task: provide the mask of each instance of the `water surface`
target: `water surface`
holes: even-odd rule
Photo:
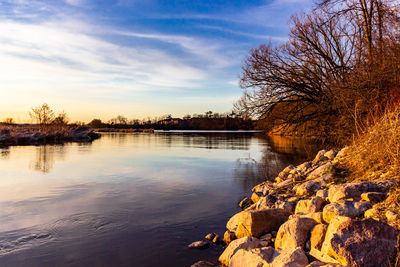
[[[269,177],[274,177],[278,170],[291,163],[299,163],[314,152],[312,148],[286,139],[274,139],[248,134],[175,133],[131,134],[103,134],[100,139],[88,144],[73,143],[64,145],[24,146],[0,149],[0,266],[189,266],[198,260],[215,260],[224,248],[217,246],[204,250],[189,250],[186,245],[203,238],[205,234],[212,232],[224,234],[226,221],[239,210],[236,204],[245,196],[249,195],[252,187]]]

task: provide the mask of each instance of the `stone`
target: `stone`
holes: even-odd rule
[[[190,266],[193,267],[214,267],[216,266],[212,263],[207,261],[199,261]]]
[[[325,201],[328,200],[328,191],[326,190],[321,190],[323,189],[319,190],[316,192],[316,196],[318,196],[324,199]]]
[[[351,218],[343,216],[337,216],[333,218],[332,218],[330,222],[326,231],[325,238],[322,245],[321,250],[319,253],[311,254],[313,252],[318,252],[318,250],[315,251],[311,250],[310,254],[316,258],[317,259],[322,261],[326,261],[328,260],[324,258],[322,259],[321,257],[329,256],[333,254],[329,252],[331,251],[330,243],[332,238],[333,238],[341,224],[347,223],[351,221]],[[336,259],[335,262],[337,262]]]
[[[292,165],[290,165],[288,166],[278,174],[278,178],[279,176],[282,180],[286,180],[288,176],[291,173],[289,172],[293,170],[296,168]]]
[[[369,209],[364,212],[364,217],[367,218],[378,218],[379,216],[379,210],[373,207],[374,208]]]
[[[252,202],[251,198],[247,197],[245,198],[241,201],[239,202],[239,206],[241,209],[245,209],[252,205],[253,204],[253,200]]]
[[[341,265],[329,263],[319,261],[315,261],[306,266],[307,267],[334,267],[339,266]]]
[[[272,236],[275,237],[277,236],[277,232],[279,231],[271,231]]]
[[[372,207],[372,205],[368,202],[357,202],[345,200],[340,200],[340,201],[326,205],[323,209],[323,220],[329,223],[333,217],[338,216],[344,216],[354,218],[364,214],[364,212]]]
[[[213,239],[212,242],[217,244],[218,243],[221,241],[220,236],[217,234],[216,234]]]
[[[399,227],[399,225],[400,215],[391,210],[387,210],[385,214],[387,220],[389,224],[397,226],[398,229]]]
[[[314,258],[321,262],[328,264],[327,266],[343,266],[339,264],[337,260],[331,257],[326,254],[324,254],[320,251],[314,248],[311,248],[309,255],[310,255]]]
[[[229,230],[224,233],[223,241],[227,244],[228,244],[233,241],[236,237],[234,232],[230,232]]]
[[[301,164],[296,167],[297,170],[302,170],[300,171],[306,172],[307,170],[313,166],[312,162],[305,162]]]
[[[327,225],[323,224],[318,224],[314,226],[311,231],[310,244],[311,248],[314,248],[320,250],[324,241],[326,232],[328,227]]]
[[[253,249],[258,247],[260,243],[259,239],[252,237],[246,237],[238,239],[232,241],[224,251],[219,258],[219,261],[223,264],[227,266],[229,266],[230,265],[230,261],[233,255],[238,251],[242,249],[247,250]]]
[[[338,152],[334,150],[330,150],[326,152],[323,156],[330,160],[333,160],[336,156]]]
[[[325,150],[320,150],[317,154],[313,161],[316,162],[327,160],[328,159],[324,156],[327,151]]]
[[[296,191],[296,195],[308,195],[313,194],[319,190],[323,187],[327,185],[327,183],[334,179],[334,175],[332,174],[326,174],[321,177],[316,179],[310,180],[304,183],[297,187]]]
[[[368,201],[373,204],[381,202],[387,197],[387,195],[386,193],[378,192],[369,192],[365,193],[362,193],[361,195],[361,199],[365,201]]]
[[[210,243],[206,241],[196,241],[187,246],[190,248],[203,249],[210,247]]]
[[[312,212],[314,213],[309,213],[305,214],[301,213],[295,214],[290,216],[289,219],[298,218],[310,218],[314,220],[318,223],[325,223],[325,221],[323,219],[323,213],[321,212]]]
[[[392,186],[396,184],[396,181],[392,180],[386,180],[384,181],[372,181],[356,182],[334,185],[329,188],[329,194],[328,198],[331,203],[335,202],[339,200],[346,199],[361,200],[361,194],[371,192],[376,192],[387,193]]]
[[[256,202],[255,209],[260,209],[273,208],[275,203],[277,200],[277,198],[273,195],[268,195],[264,197],[261,197],[257,203]]]
[[[276,189],[287,188],[291,186],[292,186],[293,182],[293,180],[289,179],[287,180],[285,180],[279,183],[276,183],[274,186]]]
[[[262,195],[263,194],[254,192],[251,197],[251,201],[254,203],[257,203],[260,199],[262,196]]]
[[[210,233],[211,234],[207,234],[205,237],[205,239],[210,240],[210,241],[213,240],[216,234],[214,233]]]
[[[229,267],[269,267],[272,262],[273,256],[275,252],[275,250],[271,247],[267,247],[263,248],[257,248],[249,250],[247,250],[241,249],[234,254],[231,259]]]
[[[276,200],[278,201],[274,204],[274,208],[277,208],[282,209],[288,212],[293,213],[297,203],[296,201],[290,201],[280,200]]]
[[[335,164],[339,162],[345,157],[349,150],[349,147],[345,147],[341,149],[337,154],[334,160],[333,161],[334,165]]]
[[[275,249],[283,249],[292,248],[303,247],[306,241],[310,231],[317,223],[316,221],[310,218],[296,218],[289,220],[280,226],[278,231],[275,242]]]
[[[334,174],[336,171],[336,169],[331,162],[327,162],[314,170],[310,173],[308,175],[307,180],[318,178],[323,176],[327,174]]]
[[[303,267],[307,265],[308,265],[308,259],[304,251],[299,247],[295,248],[285,249],[281,250],[279,255],[275,257],[271,265],[271,267]]]
[[[301,213],[305,214],[307,213],[318,212],[320,211],[322,206],[324,203],[324,199],[318,196],[315,196],[310,199],[300,200],[298,202],[295,209],[295,214]]]
[[[337,259],[339,263],[345,266],[361,266],[365,267],[380,266],[387,266],[394,256],[396,251],[397,238],[395,229],[385,223],[371,219],[367,219],[361,221],[351,220],[341,223],[328,243],[329,247],[329,255]]]
[[[260,237],[260,240],[271,240],[272,238],[272,234],[268,233],[269,234],[266,234]]]
[[[282,209],[264,209],[262,210],[248,210],[240,212],[235,215],[228,221],[227,225],[227,229],[232,232],[235,232],[236,237],[240,238],[249,235],[257,237],[261,236],[261,235],[278,229],[280,225],[286,221],[290,214],[290,213]]]

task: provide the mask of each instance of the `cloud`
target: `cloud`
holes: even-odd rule
[[[85,1],[83,0],[64,0],[64,2],[70,5],[77,6],[81,6],[85,4]]]

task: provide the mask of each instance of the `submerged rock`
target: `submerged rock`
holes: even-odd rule
[[[190,266],[193,267],[214,267],[216,266],[212,263],[207,261],[199,261]]]
[[[196,241],[187,246],[190,248],[203,249],[204,249],[208,248],[210,245],[210,243],[206,241]]]

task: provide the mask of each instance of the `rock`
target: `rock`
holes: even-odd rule
[[[339,162],[345,157],[349,150],[349,147],[345,147],[341,149],[337,154],[334,160],[333,161],[334,165],[335,164]]]
[[[329,263],[319,261],[315,261],[306,266],[307,267],[334,267],[339,266],[341,265]]]
[[[333,174],[336,172],[336,168],[329,162],[327,162],[314,170],[310,173],[309,173],[307,178],[308,180],[318,178],[323,176],[327,174]]]
[[[340,200],[340,201],[326,205],[323,210],[323,220],[329,223],[333,217],[338,216],[344,216],[354,218],[359,216],[363,214],[366,210],[371,208],[373,206],[368,202],[356,202],[345,200]]]
[[[223,241],[227,244],[228,244],[233,241],[236,237],[235,238],[235,234],[234,232],[230,232],[229,230],[225,232],[224,235]]]
[[[325,258],[318,257],[320,256],[329,256],[333,253],[330,253],[330,248],[331,250],[330,244],[331,240],[334,236],[341,224],[347,223],[351,221],[351,218],[343,216],[337,216],[333,218],[332,218],[330,222],[326,231],[325,238],[321,248],[320,255],[314,255],[310,253],[314,250],[309,253],[317,259],[323,261],[329,261]],[[317,250],[318,251],[314,251],[315,252],[319,251]]]
[[[390,188],[391,187],[396,184],[396,181],[386,180],[384,181],[373,181],[355,182],[336,185],[331,186],[329,190],[329,194],[328,198],[331,203],[335,202],[339,200],[346,199],[361,200],[361,194],[371,192],[378,192],[387,193]]]
[[[264,234],[278,229],[281,224],[286,221],[290,214],[290,213],[282,209],[265,209],[263,210],[248,210],[240,212],[235,215],[228,221],[227,225],[227,229],[232,232],[235,232],[236,237],[240,238],[246,236],[253,236],[258,237]]]
[[[378,218],[379,216],[379,210],[373,207],[374,208],[369,209],[364,212],[364,217],[367,218]]]
[[[210,233],[211,234],[207,234],[205,237],[205,239],[210,240],[210,241],[213,240],[216,234],[214,233]]]
[[[333,160],[336,156],[338,152],[334,150],[330,150],[328,151],[324,154],[324,158],[325,157],[330,160]]]
[[[257,203],[256,202],[255,209],[260,209],[273,208],[275,203],[277,200],[277,198],[273,195],[268,195],[264,197],[261,197]]]
[[[293,180],[289,179],[276,184],[274,184],[274,187],[277,189],[286,188],[290,186],[292,186],[293,182]]]
[[[303,247],[306,241],[310,231],[317,223],[313,219],[309,218],[294,218],[282,224],[278,231],[275,242],[275,249],[285,249],[290,248]]]
[[[219,243],[220,241],[220,236],[217,234],[216,234],[213,239],[212,242],[215,243]]]
[[[251,197],[251,201],[254,203],[257,203],[260,199],[262,197],[262,193],[258,193],[254,192]]]
[[[387,266],[395,254],[397,241],[396,236],[396,231],[390,226],[385,223],[370,219],[359,221],[349,220],[340,224],[333,236],[329,241],[325,241],[329,247],[328,254],[338,260],[341,265],[348,266],[361,266],[366,267],[371,266]]]
[[[296,201],[291,201],[279,200],[274,204],[274,208],[277,208],[282,209],[290,213],[294,213],[293,212],[295,208],[297,203]]]
[[[229,266],[232,256],[238,251],[242,249],[247,250],[253,249],[258,247],[260,243],[259,239],[252,237],[246,237],[238,239],[232,241],[224,251],[219,258],[219,261],[223,264],[227,266]]]
[[[326,190],[319,190],[316,192],[316,196],[318,196],[324,199],[325,201],[328,200],[328,191]]]
[[[268,267],[272,261],[275,250],[271,247],[267,247],[263,248],[257,248],[249,250],[247,250],[241,249],[234,254],[231,259],[229,267]]]
[[[318,223],[325,223],[325,221],[323,219],[323,213],[321,212],[312,212],[314,213],[310,213],[304,214],[300,213],[293,215],[290,216],[289,219],[300,218],[310,218],[314,220]]]
[[[370,192],[366,193],[362,193],[361,195],[361,199],[367,201],[368,201],[373,204],[381,202],[385,199],[387,195],[386,193],[376,192]]]
[[[275,237],[277,236],[277,232],[279,231],[271,231],[272,236]]]
[[[297,248],[285,249],[281,251],[279,255],[275,257],[271,265],[271,267],[303,267],[307,265],[308,265],[308,259],[306,255],[303,250],[299,247]]]
[[[190,248],[203,249],[210,247],[210,243],[205,241],[198,241],[194,242],[187,246]]]
[[[212,263],[207,261],[199,261],[190,266],[193,267],[214,267],[216,266]]]
[[[387,220],[390,225],[396,226],[396,228],[398,228],[400,227],[399,223],[400,219],[400,215],[391,210],[387,210],[385,214]]]
[[[321,262],[328,264],[327,266],[343,266],[339,264],[337,260],[331,257],[326,254],[324,254],[320,251],[314,248],[311,248],[309,255],[310,255],[314,258]]]
[[[253,200],[252,202],[251,198],[247,197],[245,198],[241,201],[240,200],[239,206],[241,209],[245,209],[252,205],[253,204]]]
[[[291,173],[289,172],[293,170],[296,168],[292,165],[290,165],[288,166],[278,174],[278,177],[282,179],[282,180],[286,180],[288,176]]]
[[[308,195],[313,194],[319,190],[323,187],[327,185],[327,183],[334,179],[334,175],[330,173],[330,174],[323,175],[322,177],[316,179],[310,180],[304,183],[297,187],[296,192],[297,195]]]
[[[313,166],[312,162],[305,162],[295,168],[298,170],[301,170],[302,172],[306,172],[307,170]]]
[[[306,214],[306,213],[319,212],[325,200],[318,196],[315,196],[310,199],[302,200],[298,201],[297,206],[296,204],[295,214],[301,213]]]
[[[311,231],[310,244],[311,248],[315,248],[316,249],[321,250],[321,248],[325,238],[325,236],[328,226],[324,224],[316,224]]]
[[[324,156],[327,151],[325,150],[320,150],[317,154],[313,161],[316,162],[327,160],[327,159],[329,159]]]

